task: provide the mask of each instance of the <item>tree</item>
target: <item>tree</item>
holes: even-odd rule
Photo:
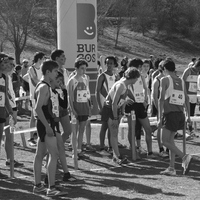
[[[115,0],[98,0],[97,3],[97,21],[98,27],[97,25],[98,40],[100,35],[104,35],[104,31],[105,27],[109,25],[109,23],[107,19],[106,18],[108,13],[112,8],[115,2]]]
[[[152,8],[151,1],[147,0],[139,0],[136,5],[135,14],[135,15],[137,18],[137,25],[139,26],[139,30],[141,30],[143,34],[144,35],[146,31],[147,31],[151,28],[152,20],[152,15],[153,13]]]
[[[0,28],[2,34],[7,35],[6,39],[13,45],[15,51],[15,55],[16,63],[20,63],[20,56],[22,52],[23,51],[27,41],[27,39],[32,30],[33,26],[34,17],[37,13],[37,6],[39,2],[40,1],[32,0],[1,0],[0,3],[0,19],[2,23]]]

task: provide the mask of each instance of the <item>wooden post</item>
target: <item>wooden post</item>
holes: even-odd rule
[[[11,152],[10,161],[10,177],[13,178],[14,178],[14,131],[15,127],[14,126],[14,122],[12,118],[10,121],[10,132],[11,144],[10,148]]]
[[[134,162],[137,158],[136,150],[135,141],[135,124],[136,122],[135,111],[131,111],[131,124],[132,136],[131,141],[132,149],[131,147],[132,151],[132,160],[134,160]]]
[[[186,122],[184,123],[183,136],[183,153],[186,154]]]
[[[121,139],[124,140],[124,127],[119,127],[119,132],[121,132]],[[124,123],[125,122],[124,117],[124,115],[121,119],[120,123]]]
[[[77,150],[77,121],[75,117],[76,116],[71,115],[71,119],[72,131],[72,144],[74,156],[74,169],[76,170],[78,169],[78,165]]]
[[[24,133],[20,133],[21,138],[23,147],[26,148],[27,146],[25,137]]]

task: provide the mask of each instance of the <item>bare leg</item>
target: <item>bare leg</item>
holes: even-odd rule
[[[175,155],[177,155],[181,158],[185,157],[184,156],[183,152],[179,150],[176,146],[174,142],[174,135],[175,133],[170,131],[165,128],[162,128],[161,131],[162,144],[167,147],[170,151],[170,166],[173,167],[174,167]]]
[[[109,117],[108,124],[108,125],[111,135],[111,143],[113,150],[113,157],[119,158],[120,155],[118,145],[118,128],[115,128],[115,130],[112,126],[112,121]]]
[[[55,184],[55,178],[57,163],[57,161],[59,154],[57,146],[57,141],[56,137],[48,137],[46,134],[45,138],[45,142],[47,149],[49,153],[49,158],[47,166],[47,172],[49,183],[49,189],[50,187],[50,186],[54,186]]]
[[[105,138],[106,132],[108,129],[108,122],[104,121],[102,121],[102,125],[101,126],[99,138],[100,138],[100,148],[104,148],[105,144]]]
[[[81,121],[83,122],[79,122],[79,126],[78,141],[78,148],[79,150],[82,149],[83,138],[83,134],[86,126],[87,121]]]
[[[65,142],[69,137],[70,136],[72,131],[71,127],[70,118],[69,120],[69,115],[67,115],[65,116],[60,118],[60,121],[63,128],[62,139],[63,137],[63,139],[64,144]]]
[[[45,143],[40,141],[39,137],[38,139],[37,144],[36,154],[35,155],[34,162],[33,167],[34,165],[34,173],[35,185],[40,184],[41,182],[41,178],[42,162],[44,157],[47,151]]]
[[[138,118],[141,124],[144,129],[146,138],[146,141],[148,152],[152,152],[152,132],[149,120],[147,117],[143,119]]]
[[[65,154],[65,150],[63,141],[62,136],[58,133],[56,133],[57,143],[59,155],[59,158],[61,162],[64,173],[67,173],[68,172],[68,168]]]
[[[89,145],[91,142],[91,124],[90,120],[87,120],[86,127],[86,131],[85,129],[86,135],[86,143]]]

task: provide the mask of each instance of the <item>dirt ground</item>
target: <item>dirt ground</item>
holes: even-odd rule
[[[74,183],[69,183],[64,186],[68,193],[68,195],[63,197],[55,197],[54,199],[68,199],[91,200],[123,200],[133,199],[142,200],[151,200],[161,199],[165,200],[172,199],[179,200],[188,199],[195,200],[200,199],[199,183],[200,177],[200,162],[198,161],[199,157],[195,156],[196,160],[192,163],[191,170],[188,176],[183,176],[181,169],[181,159],[177,158],[176,163],[177,176],[163,176],[158,173],[168,167],[169,159],[163,159],[158,156],[154,159],[148,159],[145,154],[141,155],[142,159],[131,163],[123,167],[119,166],[112,162],[111,158],[102,156],[98,151],[99,136],[99,128],[92,128],[92,143],[98,150],[94,153],[85,152],[87,158],[79,161],[79,170],[75,171],[73,168],[73,162],[70,151],[66,151],[66,157],[70,171],[78,180]],[[0,200],[35,200],[52,199],[44,196],[39,196],[32,194],[33,184],[33,163],[35,148],[23,148],[20,135],[15,135],[15,141],[20,143],[20,147],[15,147],[15,159],[24,163],[24,168],[15,168],[15,178],[13,179],[0,180]],[[187,153],[196,153],[200,152],[200,138],[195,138],[192,140],[187,141]],[[8,175],[10,174],[9,167],[5,166],[5,153],[3,145],[1,148],[0,167],[1,172]],[[25,115],[18,118],[17,129],[24,129],[28,127],[28,123],[29,117]],[[128,147],[119,150],[131,160],[131,153]],[[121,139],[121,134],[119,134],[119,141],[124,145],[129,146],[126,137],[127,130],[125,130],[125,139]],[[153,140],[153,150],[157,155],[158,151],[157,141]],[[176,140],[176,144],[182,149],[182,140]],[[61,178],[62,169],[59,169],[59,174],[57,174],[57,179]],[[142,137],[142,147],[147,148],[143,137]],[[43,167],[43,176],[45,173],[45,168]],[[28,135],[26,135],[26,139],[28,139]]]

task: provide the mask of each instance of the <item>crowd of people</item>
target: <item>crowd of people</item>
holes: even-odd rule
[[[128,57],[124,57],[121,62],[114,56],[107,56],[103,63],[97,62],[98,75],[95,92],[96,100],[101,118],[101,126],[99,136],[100,155],[112,155],[112,161],[120,165],[129,163],[127,157],[121,154],[120,149],[121,145],[118,141],[118,129],[122,117],[126,115],[128,124],[128,139],[131,150],[132,142],[132,122],[130,113],[134,110],[136,117],[135,133],[136,141],[136,151],[138,155],[145,152],[148,158],[155,158],[152,148],[152,130],[149,120],[149,116],[157,116],[158,125],[157,136],[160,157],[169,157],[169,167],[160,173],[166,175],[175,175],[176,171],[174,167],[175,159],[176,154],[182,159],[183,174],[188,174],[192,156],[184,153],[175,145],[174,138],[177,131],[184,129],[186,118],[189,125],[189,130],[192,135],[193,127],[189,116],[194,116],[195,108],[198,101],[198,86],[200,82],[199,71],[200,73],[200,60],[197,59],[192,61],[185,70],[181,78],[176,75],[176,69],[174,61],[169,56],[155,59],[153,55],[144,60],[138,58],[128,59]],[[38,52],[34,55],[33,62],[29,67],[28,60],[24,59],[21,65],[15,65],[12,57],[4,53],[0,53],[0,142],[2,139],[4,127],[12,121],[17,124],[17,114],[22,108],[22,101],[16,101],[16,97],[23,96],[22,92],[31,97],[25,101],[25,109],[31,108],[30,128],[36,126],[37,133],[31,132],[28,141],[30,146],[36,146],[36,152],[33,165],[35,182],[33,189],[33,193],[46,193],[47,196],[54,196],[67,194],[67,192],[56,187],[55,178],[58,160],[61,164],[64,173],[63,178],[64,182],[77,180],[69,172],[65,155],[65,143],[69,142],[72,147],[72,158],[74,154],[75,145],[77,145],[77,152],[78,159],[84,158],[83,145],[83,136],[85,131],[87,140],[86,149],[91,152],[96,150],[91,144],[91,127],[90,120],[92,105],[89,83],[89,77],[86,71],[88,65],[87,61],[80,57],[75,60],[74,67],[75,70],[70,74],[65,66],[66,58],[63,50],[57,49],[50,54],[50,59],[46,59],[46,55],[42,52]],[[10,165],[11,151],[9,147],[11,146],[10,129],[5,129],[5,136],[6,166]],[[45,156],[47,161],[46,167],[47,171],[44,182],[47,185],[42,184],[41,175],[42,163]],[[141,145],[141,135],[144,131],[147,151]],[[75,132],[77,139],[77,144],[74,144],[71,140],[71,132]],[[14,160],[14,167],[23,166],[23,163]],[[0,179],[8,177],[0,172]],[[108,146],[105,145],[106,132],[108,140]],[[62,126],[62,132],[59,130]]]

